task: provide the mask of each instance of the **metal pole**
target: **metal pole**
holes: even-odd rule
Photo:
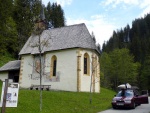
[[[5,113],[6,103],[6,98],[8,86],[8,79],[5,79],[5,84],[3,97],[3,101],[2,106],[1,113]]]

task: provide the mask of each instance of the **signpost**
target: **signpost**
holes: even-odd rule
[[[5,82],[3,82],[2,91],[1,97],[1,101],[0,105],[2,108],[1,109],[1,113],[5,113],[6,101],[6,97],[8,85],[8,79],[5,79]]]
[[[18,99],[19,84],[17,83],[8,83],[8,79],[6,79],[5,82],[3,82],[2,90],[1,97],[0,107],[2,107],[2,112],[0,113],[5,113],[5,107],[17,107]]]

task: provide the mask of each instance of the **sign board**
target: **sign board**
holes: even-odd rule
[[[6,107],[17,107],[18,99],[19,85],[18,83],[8,83],[8,86],[6,98]],[[2,107],[3,99],[4,92],[5,82],[3,82],[2,90],[1,97],[0,107]]]

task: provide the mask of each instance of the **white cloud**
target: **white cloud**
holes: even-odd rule
[[[71,4],[73,0],[51,0],[50,2],[52,2],[50,3],[56,2],[62,6],[63,7],[67,5],[70,5]],[[43,0],[43,3],[46,4],[49,2],[49,1],[50,0]]]
[[[72,0],[54,0],[63,7],[66,5],[70,5],[72,2]]]
[[[140,17],[144,17],[145,14],[150,13],[150,4],[149,0],[143,0],[145,1],[141,2],[140,7],[141,8],[143,9],[142,13],[138,16]]]
[[[144,9],[150,6],[150,1],[148,0],[105,0],[104,2],[103,0],[100,4],[105,6],[112,5],[113,8],[114,6],[114,8],[118,5],[123,4],[130,5],[134,5]]]
[[[102,15],[93,15],[92,14],[91,19],[102,19],[106,16]]]
[[[134,5],[138,5],[139,4],[141,0],[104,0],[106,1],[102,1],[101,4],[105,5],[103,6],[113,5],[111,6],[115,7],[120,4],[122,3],[127,4]]]
[[[148,0],[143,0],[140,5],[141,8],[149,7],[150,5],[150,1]]]
[[[42,3],[46,6],[49,1],[50,0],[42,0]]]
[[[139,5],[140,1],[141,0],[120,0],[120,2],[124,2],[126,4],[135,5]]]
[[[141,10],[141,14],[137,15],[138,16],[134,18],[138,18],[143,17],[148,13],[150,13],[150,1],[148,0],[105,0],[103,1],[99,4],[107,8],[108,8],[108,6],[112,8],[118,8],[116,7],[121,6],[124,10],[128,9],[129,5],[131,6],[135,6]]]
[[[150,13],[150,6],[147,7],[143,10],[141,14],[139,14],[138,18],[141,17],[143,17],[149,13]]]
[[[103,45],[104,41],[108,41],[111,36],[113,32],[113,30],[117,29],[118,27],[110,23],[105,21],[104,18],[104,16],[100,15],[93,15],[92,17],[91,15],[91,20],[87,20],[83,18],[79,19],[77,19],[67,18],[67,25],[79,24],[80,23],[85,23],[91,35],[92,31],[93,31],[96,38],[97,43],[99,43],[102,47],[102,43]]]

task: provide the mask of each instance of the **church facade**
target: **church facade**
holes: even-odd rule
[[[95,41],[84,24],[76,24],[78,25],[74,25],[58,28],[56,28],[48,30],[44,30],[41,35],[36,35],[32,34],[22,49],[19,54],[21,59],[20,62],[20,66],[19,81],[20,87],[24,88],[28,88],[32,86],[33,85],[40,85],[40,71],[41,73],[41,81],[42,85],[51,85],[51,89],[57,90],[85,92],[90,92],[90,88],[93,92],[100,92],[100,65],[99,58],[100,52],[97,46]],[[39,46],[40,45],[41,51],[41,55],[40,57]]]

